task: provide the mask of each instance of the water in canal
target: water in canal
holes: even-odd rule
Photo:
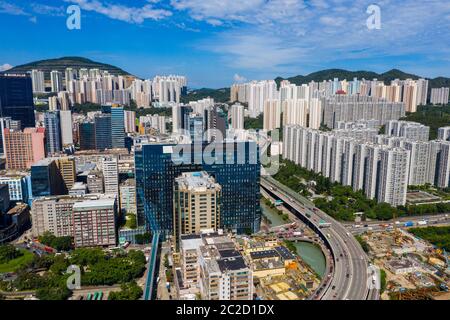
[[[302,259],[306,263],[321,277],[325,274],[326,268],[326,262],[325,257],[320,247],[312,243],[306,242],[297,242],[293,244],[296,246],[297,253]]]
[[[264,201],[261,200],[261,208],[262,214],[268,218],[271,222],[270,226],[273,227],[279,226],[284,224],[289,223],[289,221],[285,221],[283,220],[281,215],[279,215],[272,209],[265,204]]]

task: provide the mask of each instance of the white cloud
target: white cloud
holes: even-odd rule
[[[242,83],[248,80],[243,76],[240,75],[236,73],[233,78],[235,83]]]
[[[236,32],[238,33],[225,34],[214,40],[214,46],[210,46],[210,41],[201,44],[199,49],[209,50],[224,56],[224,58],[229,65],[238,69],[263,70],[284,70],[283,65],[294,63],[305,57],[306,49],[291,43],[286,43],[280,38],[267,35],[262,36],[253,32],[245,33]]]
[[[0,13],[4,13],[12,15],[28,15],[23,9],[15,5],[4,1],[0,1]]]
[[[0,72],[6,71],[13,68],[13,66],[7,63],[6,64],[0,65]]]
[[[422,56],[423,60],[430,56],[439,61],[444,61],[447,54],[445,50],[448,43],[448,33],[450,22],[447,18],[450,14],[450,2],[439,0],[420,1],[406,0],[401,2],[390,0],[380,0],[376,3],[381,7],[381,30],[369,30],[365,24],[369,15],[365,12],[372,1],[364,0],[353,2],[345,0],[314,1],[288,0],[253,1],[253,8],[241,11],[234,0],[212,0],[205,4],[199,0],[172,0],[176,9],[187,11],[192,18],[209,23],[209,19],[221,20],[225,24],[231,24],[232,28],[223,27],[206,41],[201,43],[201,48],[221,55],[228,65],[236,68],[276,73],[283,72],[296,73],[306,69],[310,70],[325,65],[336,66],[343,62],[373,60],[384,61],[385,65],[389,65],[389,61],[410,61],[416,56]],[[388,59],[395,56],[394,60]]]
[[[151,4],[144,5],[143,7],[130,7],[120,4],[112,4],[106,3],[96,0],[64,0],[64,1],[79,5],[82,10],[93,11],[106,16],[110,18],[130,23],[141,24],[147,19],[154,20],[159,20],[173,15],[170,11],[163,9],[157,9]],[[151,3],[155,3],[155,1],[151,1]]]
[[[171,0],[171,5],[176,9],[182,11],[187,11],[194,20],[204,20],[212,24],[217,24],[217,21],[221,20],[223,22],[232,20],[243,21],[263,4],[266,0],[247,0],[243,1],[225,0]]]
[[[345,23],[345,19],[341,17],[323,16],[319,19],[322,24],[328,26],[332,26],[336,27],[341,26]]]
[[[56,16],[64,16],[65,14],[65,10],[64,6],[59,6],[59,7],[47,5],[45,4],[35,3],[31,3],[31,8],[35,13],[43,15]]]

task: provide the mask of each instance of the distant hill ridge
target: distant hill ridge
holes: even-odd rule
[[[297,85],[306,84],[312,81],[319,82],[336,78],[340,80],[346,79],[350,82],[354,78],[371,80],[375,78],[388,84],[395,79],[405,80],[406,79],[418,79],[422,77],[414,74],[406,73],[397,69],[393,69],[381,74],[369,71],[350,71],[342,69],[327,69],[305,75],[299,75],[287,78],[277,77],[275,80],[279,86],[281,80],[288,80],[292,83]],[[69,57],[71,56],[52,59],[40,60],[17,66],[5,72],[17,72],[21,73],[36,69],[44,71],[46,80],[49,80],[49,75],[52,70],[57,70],[63,73],[67,67],[76,69],[85,68],[89,69],[96,68],[107,71],[114,75],[132,75],[126,71],[113,65],[93,61],[89,59],[81,57]],[[199,89],[190,91],[186,98],[182,100],[187,101],[196,98],[201,99],[208,96],[215,99],[218,102],[227,102],[229,99],[229,88],[214,89],[206,88]],[[444,77],[438,77],[433,79],[429,79],[429,87],[431,92],[431,88],[450,87],[450,78]]]
[[[423,77],[407,73],[397,69],[393,69],[381,74],[375,72],[365,71],[350,71],[342,69],[328,69],[326,70],[318,71],[305,76],[301,75],[287,78],[277,77],[275,80],[279,86],[281,80],[287,80],[296,85],[306,84],[312,81],[319,82],[326,80],[330,80],[337,78],[340,80],[345,80],[352,81],[354,78],[370,80],[376,79],[380,81],[384,81],[387,85],[393,80],[398,79],[402,80],[411,79],[416,80]],[[430,88],[450,87],[450,78],[442,77],[432,79],[428,79]]]
[[[49,74],[52,70],[56,70],[64,73],[65,69],[68,68],[80,69],[82,68],[93,69],[95,68],[107,71],[111,74],[116,75],[131,75],[131,74],[118,67],[108,64],[93,61],[89,59],[81,57],[61,57],[63,58],[49,59],[36,61],[21,65],[15,67],[6,71],[9,73],[13,72],[22,73],[30,71],[34,69],[40,70],[45,72],[45,78],[49,80]]]

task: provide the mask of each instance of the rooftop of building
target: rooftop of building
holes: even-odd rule
[[[29,176],[29,172],[23,171],[15,171],[4,170],[0,171],[0,179],[13,179],[17,178],[17,179]]]
[[[235,271],[239,270],[246,269],[248,268],[244,260],[241,255],[241,257],[234,257],[222,259],[217,261],[219,268],[222,273],[229,271]]]
[[[131,178],[127,179],[120,184],[121,187],[125,187],[127,186],[132,187],[136,185],[136,180],[134,179]]]
[[[202,171],[200,172],[187,172],[183,173],[180,177],[176,178],[176,182],[178,183],[180,189],[186,189],[192,191],[203,191],[209,189],[220,189],[220,185],[216,183],[214,178],[210,176],[207,172]]]
[[[27,204],[18,202],[13,208],[12,208],[6,213],[9,215],[14,215],[19,214],[25,210],[29,208]]]
[[[101,209],[103,208],[108,209],[114,207],[115,203],[116,202],[114,198],[99,198],[101,199],[93,200],[85,200],[74,204],[73,209],[75,211],[82,211],[94,208]]]
[[[87,185],[82,182],[75,182],[72,187],[71,190],[83,190],[87,188]]]

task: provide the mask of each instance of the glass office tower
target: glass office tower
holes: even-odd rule
[[[220,227],[227,230],[232,230],[238,233],[258,232],[261,220],[260,197],[260,164],[258,147],[255,141],[216,143],[212,155],[216,159],[215,163],[207,162],[202,155],[204,150],[211,150],[212,145],[202,144],[198,146],[190,145],[180,146],[185,150],[182,154],[185,163],[180,164],[172,160],[172,155],[178,146],[171,144],[144,144],[136,146],[135,155],[135,169],[138,221],[139,225],[145,225],[149,231],[158,230],[170,234],[173,229],[173,196],[175,179],[183,172],[205,171],[214,178],[222,187]]]
[[[45,196],[58,195],[67,194],[67,189],[58,167],[55,160],[50,158],[46,158],[32,165],[31,170],[31,182],[32,194],[33,198]]]
[[[32,81],[30,76],[26,74],[0,74],[0,117],[10,117],[14,120],[19,120],[21,123],[22,129],[28,127],[35,127],[35,119],[33,98],[32,85]]]
[[[93,150],[96,148],[95,135],[95,123],[93,122],[84,122],[79,124],[79,139],[80,149],[83,150]]]
[[[61,135],[61,129],[60,122],[59,111],[53,111],[51,112],[46,112],[44,115],[44,123],[46,130],[45,129],[46,137],[46,146],[47,154],[51,155],[52,154],[60,152],[62,150]]]
[[[125,139],[124,116],[124,111],[123,107],[112,107],[111,110],[111,127],[112,147],[115,148],[125,148]]]
[[[103,114],[95,116],[95,132],[96,150],[112,149],[111,124],[111,114]]]

